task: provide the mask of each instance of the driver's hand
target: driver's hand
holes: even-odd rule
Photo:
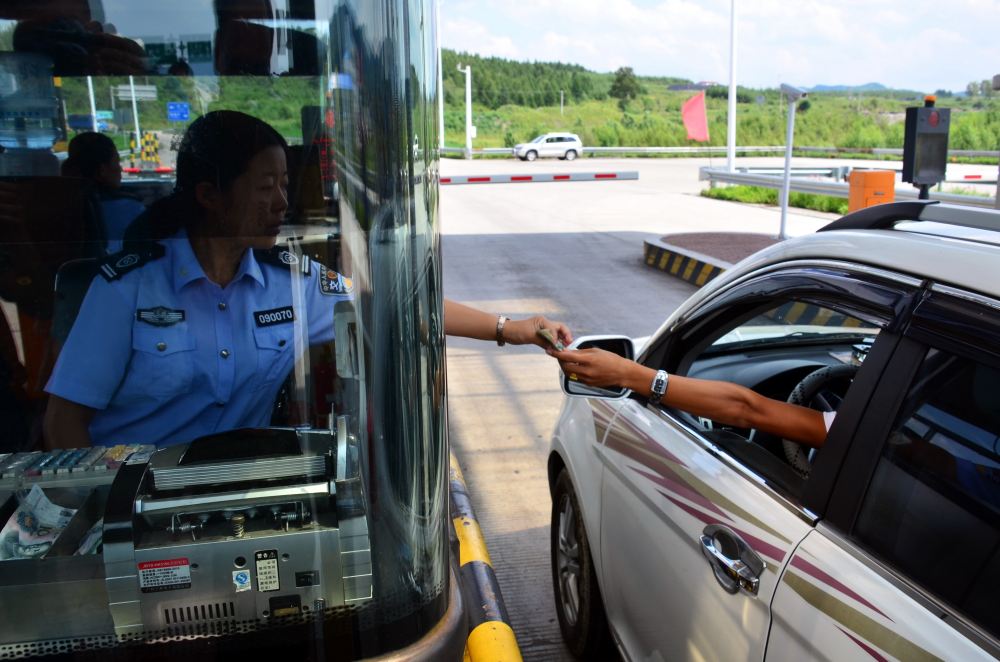
[[[546,352],[558,360],[561,368],[571,380],[578,381],[588,386],[601,387],[621,386],[626,382],[626,378],[630,368],[635,365],[633,361],[624,358],[616,354],[597,348],[558,351],[550,349]]]

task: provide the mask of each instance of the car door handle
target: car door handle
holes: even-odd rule
[[[722,525],[714,524],[706,526],[700,539],[702,551],[708,561],[719,584],[729,593],[734,594],[741,591],[752,596],[757,596],[759,585],[759,578],[765,566],[762,558],[732,530]]]

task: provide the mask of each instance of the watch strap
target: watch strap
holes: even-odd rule
[[[659,404],[667,389],[669,381],[669,374],[664,370],[658,370],[650,386],[650,395],[648,400],[650,404]]]

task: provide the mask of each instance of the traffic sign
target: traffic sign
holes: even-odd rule
[[[99,120],[114,120],[114,114],[112,110],[96,110],[96,118]]]
[[[136,100],[145,101],[157,99],[157,87],[154,85],[134,85],[135,95]],[[118,85],[114,86],[114,93],[116,97],[121,100],[132,100],[132,86],[126,84],[124,85]]]
[[[190,105],[186,102],[167,102],[167,119],[170,121],[188,121],[190,116]]]

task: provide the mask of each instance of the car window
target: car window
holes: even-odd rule
[[[1000,587],[1000,368],[944,351],[929,349],[886,442],[851,535],[918,584],[942,598],[996,636],[1000,634],[1000,614],[995,600]]]
[[[870,350],[879,332],[878,326],[829,306],[802,300],[789,299],[773,303],[741,319],[721,316],[728,321],[701,335],[699,345],[691,348],[678,371],[686,376],[737,383],[768,397],[786,401],[804,379],[817,371],[825,371],[821,386],[814,395],[835,411],[844,399],[855,374]],[[757,473],[795,496],[803,483],[801,475],[792,467],[797,460],[790,456],[781,438],[756,430],[731,428],[706,419],[680,414],[697,429]],[[802,405],[815,405],[816,401],[811,398]]]

